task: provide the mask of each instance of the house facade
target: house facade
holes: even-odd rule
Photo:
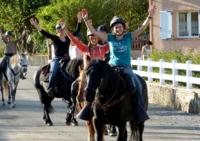
[[[188,52],[196,53],[200,53],[200,4],[200,0],[149,0],[149,4],[155,3],[154,4],[156,5],[157,9],[156,13],[152,20],[150,24],[150,38],[153,42],[153,47],[154,49],[163,50],[173,50],[180,51],[183,53],[190,53]]]

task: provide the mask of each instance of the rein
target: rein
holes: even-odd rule
[[[127,96],[126,92],[122,93],[122,95],[118,98],[114,99],[116,96],[118,92],[118,91],[116,88],[115,91],[114,91],[112,96],[111,97],[108,101],[105,102],[107,103],[102,104],[98,99],[97,103],[100,107],[101,108],[105,111],[109,108],[114,106],[118,104],[126,98]],[[121,80],[118,80],[116,85],[118,86],[116,87],[119,87],[120,81]]]

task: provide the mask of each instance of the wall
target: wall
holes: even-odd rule
[[[148,84],[149,98],[149,103],[158,104],[164,107],[168,107],[170,108],[179,110],[190,113],[200,113],[200,90],[196,90],[192,89],[193,90],[188,90],[181,88],[175,88],[168,86],[160,86],[159,84],[151,83],[152,84]]]
[[[48,62],[48,56],[40,55],[35,55],[33,56],[29,56],[28,59],[29,61],[29,65],[34,66],[43,66],[47,64]]]
[[[150,38],[153,42],[153,48],[157,49],[170,50],[176,50],[181,51],[184,53],[186,53],[191,52],[196,53],[200,52],[200,38],[186,39],[179,39],[175,36],[177,35],[176,30],[177,30],[176,23],[176,12],[181,11],[199,11],[200,7],[200,0],[149,0],[151,4],[152,2],[156,4],[157,10],[155,15],[152,20],[152,22],[150,25],[150,29],[151,33],[150,34]],[[160,11],[173,11],[172,18],[173,23],[172,24],[173,34],[173,38],[172,39],[164,40],[160,39],[160,35],[157,33],[160,33]]]

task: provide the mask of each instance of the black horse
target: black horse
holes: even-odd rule
[[[147,86],[143,78],[137,75],[142,85],[143,90],[142,92],[144,99],[143,107],[138,106],[138,100],[136,91],[132,94],[127,91],[127,86],[122,76],[109,65],[105,62],[100,60],[93,60],[91,62],[86,70],[87,84],[85,95],[89,97],[89,96],[96,95],[95,101],[93,103],[94,109],[94,118],[93,116],[94,123],[97,133],[97,141],[103,141],[103,129],[105,124],[109,123],[118,127],[119,135],[118,133],[117,141],[126,141],[127,137],[126,122],[129,121],[130,125],[131,133],[130,140],[137,140],[142,141],[143,132],[144,128],[144,121],[149,118],[146,114],[146,112],[148,105]],[[144,115],[139,114],[143,111]]]
[[[51,125],[49,126],[53,125],[53,123],[50,118],[49,113],[53,112],[53,108],[51,104],[54,98],[61,98],[67,102],[70,110],[68,112],[66,116],[66,124],[68,125],[71,123],[75,125],[77,125],[78,124],[75,118],[74,119],[74,115],[76,104],[76,98],[76,94],[72,94],[71,91],[71,85],[74,80],[79,76],[79,71],[83,64],[82,60],[75,59],[68,61],[67,65],[60,65],[60,67],[65,67],[60,70],[64,70],[68,73],[62,72],[58,73],[54,94],[49,95],[45,90],[45,84],[49,83],[48,82],[49,69],[50,65],[49,64],[43,67],[36,71],[36,72],[33,79],[34,81],[34,85],[39,95],[40,101],[43,106],[43,112],[44,110],[43,119],[47,125]],[[64,76],[63,78],[63,73],[65,73],[65,75],[69,75],[68,76],[66,81]]]

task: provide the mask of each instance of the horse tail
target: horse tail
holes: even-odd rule
[[[35,88],[40,88],[41,87],[40,83],[40,79],[41,69],[38,70],[34,73],[33,78]]]
[[[42,72],[40,68],[39,70],[36,71],[33,76],[34,84],[35,87],[38,93],[40,100],[41,103],[44,107],[45,105],[46,110],[50,113],[51,113],[55,110],[54,109],[51,104],[51,102],[53,98],[49,97],[48,96],[45,91],[41,84],[40,83],[40,76]]]
[[[144,122],[142,122],[138,124],[133,120],[131,120],[130,123],[130,127],[131,131],[130,140],[142,141],[143,139],[142,140],[143,136],[144,126]]]

